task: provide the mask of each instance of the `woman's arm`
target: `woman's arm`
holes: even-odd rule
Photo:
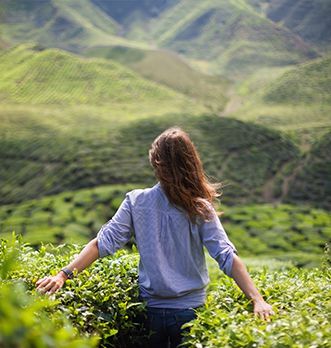
[[[75,260],[72,261],[66,268],[72,271],[80,272],[86,268],[94,262],[99,256],[97,237],[88,243],[80,253]],[[43,293],[47,293],[51,294],[59,290],[64,284],[67,279],[68,279],[64,272],[60,271],[56,276],[49,276],[41,279],[36,282],[37,290]]]
[[[246,267],[239,257],[235,253],[232,266],[232,277],[235,281],[239,287],[247,297],[253,301],[254,309],[254,315],[260,315],[261,319],[270,320],[270,315],[274,313],[271,306],[266,302],[265,302],[263,298],[255,286],[247,271]]]

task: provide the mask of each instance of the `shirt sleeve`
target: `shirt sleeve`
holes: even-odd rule
[[[200,228],[200,232],[203,244],[207,249],[209,253],[218,263],[220,268],[224,273],[230,277],[232,277],[232,268],[234,253],[238,255],[238,252],[233,243],[229,239],[215,211],[214,211],[212,220],[205,222],[203,222]]]
[[[117,250],[124,246],[130,239],[132,234],[132,229],[133,225],[132,223],[131,206],[129,198],[127,194],[116,213],[109,221],[102,226],[97,235],[98,248],[99,252],[99,257],[103,257],[114,254]]]

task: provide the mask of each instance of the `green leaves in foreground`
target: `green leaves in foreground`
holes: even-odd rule
[[[65,287],[50,297],[52,306],[46,309],[53,322],[60,313],[65,316],[75,328],[80,335],[100,337],[100,347],[114,347],[118,348],[135,347],[145,338],[140,319],[144,309],[144,305],[138,301],[137,268],[138,254],[129,254],[124,251],[119,251],[114,258],[108,258],[100,259],[74,279],[66,282]],[[31,294],[39,299],[40,295],[35,291],[35,282],[42,277],[55,274],[65,265],[69,263],[82,248],[77,246],[42,247],[37,251],[17,243],[16,247],[19,251],[18,261],[22,266],[18,269],[13,269],[7,277],[14,283],[18,280],[23,281]],[[7,255],[11,255],[13,247],[3,241],[0,264],[4,264]]]
[[[185,325],[191,329],[186,339],[190,347],[202,348],[223,347],[283,347],[330,347],[331,333],[331,297],[330,268],[320,269],[300,269],[294,268],[284,271],[276,271],[268,273],[266,269],[252,274],[254,281],[268,303],[272,304],[275,314],[270,322],[266,322],[254,317],[252,304],[245,297],[230,278],[221,277],[218,287],[209,293],[205,308],[199,311],[197,319]]]
[[[139,301],[137,278],[138,255],[120,251],[114,257],[100,259],[74,279],[67,282],[66,286],[50,298],[37,294],[35,290],[35,282],[39,278],[56,272],[67,263],[80,251],[81,247],[64,245],[56,247],[42,247],[38,252],[17,242],[11,243],[3,241],[0,244],[0,268],[2,276],[0,280],[0,347],[52,347],[77,348],[94,347],[99,337],[99,347],[146,347],[146,333],[143,329],[140,320],[144,315],[144,304]],[[306,348],[317,347],[330,347],[331,331],[331,274],[329,250],[325,250],[325,260],[321,268],[301,269],[294,267],[280,269],[254,268],[250,273],[257,287],[267,302],[271,304],[275,312],[270,323],[254,317],[252,304],[243,294],[232,279],[219,272],[211,271],[212,285],[209,289],[205,307],[199,310],[197,319],[185,325],[190,329],[185,338],[188,348],[241,347]],[[11,262],[16,252],[20,268]]]
[[[22,264],[20,268],[16,263],[16,257],[19,250],[19,243],[15,240],[10,243],[0,241],[0,269],[1,273],[0,284],[0,346],[4,348],[89,348],[96,347],[98,341],[97,337],[84,337],[57,308],[57,302],[46,298],[48,297],[29,294],[23,281],[19,279],[10,279],[11,276],[16,276],[31,273]],[[27,252],[26,248],[23,252]]]

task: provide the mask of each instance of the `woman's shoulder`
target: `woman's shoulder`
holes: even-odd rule
[[[129,199],[132,205],[133,204],[134,205],[138,203],[140,204],[144,202],[145,201],[149,204],[151,204],[151,200],[157,198],[160,193],[160,184],[158,183],[152,187],[144,188],[140,188],[129,191],[126,195]]]

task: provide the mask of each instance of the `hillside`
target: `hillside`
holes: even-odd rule
[[[257,12],[250,6],[243,1],[216,1],[211,0],[203,2],[189,1],[182,1],[166,9],[156,19],[151,19],[143,34],[135,27],[127,34],[129,38],[137,38],[152,39],[159,45],[176,51],[195,61],[198,67],[208,61],[209,63],[208,71],[219,73],[234,79],[250,73],[257,69],[264,67],[281,66],[295,64],[317,56],[316,52],[300,38],[285,28],[277,25]]]
[[[169,87],[196,100],[198,100],[214,112],[221,111],[224,107],[226,101],[225,92],[229,84],[225,79],[217,76],[206,75],[191,68],[183,58],[173,52],[166,50],[147,50],[122,46],[103,46],[98,47],[92,47],[86,50],[84,54],[90,57],[100,57],[117,61],[129,67],[144,77],[148,79]]]
[[[98,105],[129,102],[133,100],[142,102],[147,101],[168,101],[185,100],[182,96],[167,88],[142,78],[134,72],[115,62],[95,59],[86,59],[55,49],[43,49],[38,46],[30,45],[21,45],[5,52],[0,57],[0,69],[3,73],[0,85],[0,102],[12,103],[70,105],[79,104]]]
[[[195,66],[201,70],[233,79],[240,79],[260,68],[291,65],[305,61],[318,55],[316,51],[291,31],[274,23],[243,0],[239,1],[209,0],[202,2],[194,0],[151,1],[147,0],[131,2],[88,0],[84,1],[50,0],[43,1],[17,0],[12,1],[4,0],[0,6],[3,20],[0,26],[5,39],[15,42],[34,41],[48,47],[59,47],[79,52],[90,46],[115,46],[136,47],[146,49],[157,46],[174,50],[190,59]]]
[[[157,17],[166,9],[176,3],[178,3],[178,0],[150,0],[128,1],[106,0],[108,1],[100,0],[92,0],[93,3],[98,6],[106,13],[117,22],[121,24],[124,31],[128,30],[134,21],[139,21],[142,23],[147,20]]]
[[[307,63],[287,72],[271,84],[264,94],[263,100],[268,103],[295,104],[301,103],[302,104],[306,103],[308,104],[312,103],[327,104],[331,105],[331,55],[322,59]]]
[[[234,117],[242,120],[251,121],[286,132],[291,135],[296,142],[301,146],[303,151],[309,151],[312,144],[331,128],[330,111],[331,113],[331,81],[329,72],[331,69],[331,64],[330,55],[324,58],[314,60],[308,63],[302,64],[294,68],[278,72],[272,82],[265,81],[264,77],[248,80],[238,87],[237,91],[240,99],[241,104],[232,112],[228,113],[228,117]]]
[[[94,5],[91,1],[69,0],[2,0],[0,6],[0,31],[2,31],[4,38],[14,43],[33,41],[47,47],[57,47],[77,51],[92,44],[100,44],[127,43],[126,39],[115,36],[119,25],[98,7]],[[132,42],[128,44],[135,45]]]
[[[330,209],[331,205],[331,130],[324,135],[320,141],[316,142],[312,148],[312,150],[307,156],[300,170],[290,183],[290,187],[288,195],[285,200],[288,202],[302,202],[309,201],[322,207]]]
[[[3,133],[7,135],[1,138],[0,154],[5,170],[0,173],[2,183],[0,190],[2,203],[16,202],[49,194],[112,183],[153,183],[153,173],[148,162],[148,150],[151,142],[162,130],[175,124],[181,125],[191,133],[199,148],[208,173],[219,180],[224,180],[226,185],[226,198],[227,202],[263,201],[262,193],[265,182],[274,176],[283,163],[298,160],[298,151],[294,145],[280,134],[262,127],[227,119],[222,119],[215,116],[186,116],[177,113],[137,120],[121,126],[110,118],[101,120],[98,114],[90,114],[88,118],[82,115],[74,122],[71,115],[63,112],[64,125],[56,127],[51,125],[50,121],[45,122],[34,113],[17,124],[11,123],[5,118]],[[22,132],[22,124],[28,124],[29,128]],[[51,114],[58,116],[52,109]]]
[[[327,0],[316,0],[318,1],[300,0],[295,1],[289,0],[248,0],[254,5],[260,9],[269,19],[286,27],[295,33],[299,35],[306,41],[318,46],[322,50],[326,50],[331,48],[331,2]]]

